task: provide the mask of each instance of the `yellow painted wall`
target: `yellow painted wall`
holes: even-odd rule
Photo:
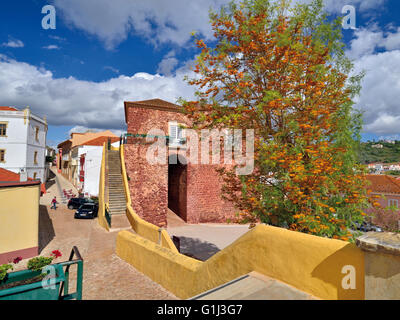
[[[98,221],[99,225],[106,229],[108,232],[109,230],[109,226],[107,221],[105,217],[105,209],[106,205],[105,200],[105,161],[106,143],[104,143],[103,146],[103,150],[101,167],[100,171],[99,188],[99,197],[98,195],[99,202],[98,217]]]
[[[185,299],[201,293],[253,271],[272,277],[322,299],[364,299],[364,253],[354,245],[343,241],[318,237],[265,225],[259,225],[205,262],[201,262],[160,246],[152,241],[126,231],[118,233],[116,250],[117,255],[179,297]],[[342,288],[342,280],[345,276],[342,272],[342,268],[347,265],[352,265],[356,271],[356,288],[347,290]]]
[[[0,188],[0,254],[14,251],[36,247],[38,246],[39,210],[40,185],[31,185],[33,186],[15,187],[4,187]]]
[[[124,184],[127,200],[127,216],[136,234],[126,231],[118,233],[116,251],[120,257],[179,297],[185,299],[196,295],[225,283],[250,272],[255,271],[286,283],[315,296],[324,299],[364,299],[364,253],[354,245],[347,242],[314,236],[265,225],[260,225],[248,232],[229,246],[204,262],[199,261],[180,254],[174,245],[166,230],[162,230],[161,244],[159,244],[159,231],[158,227],[142,219],[132,210],[124,158],[123,145],[120,150]],[[342,273],[342,268],[348,265],[353,266],[356,271],[356,288],[347,290],[342,288],[342,279],[347,275]]]

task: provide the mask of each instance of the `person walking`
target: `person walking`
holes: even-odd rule
[[[52,201],[51,204],[51,209],[55,209],[56,211],[57,207],[56,204],[58,204],[56,197],[57,196],[55,196]]]

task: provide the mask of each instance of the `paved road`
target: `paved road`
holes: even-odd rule
[[[83,299],[127,300],[178,299],[162,287],[121,259],[115,253],[115,247],[117,232],[108,233],[99,226],[97,220],[76,220],[73,216],[74,211],[67,208],[65,204],[60,203],[57,210],[50,209],[49,201],[54,195],[59,196],[56,183],[49,183],[50,187],[47,194],[41,198],[40,215],[40,241],[41,256],[49,256],[52,250],[60,250],[63,255],[59,260],[63,261],[67,260],[73,246],[77,246],[84,260],[83,293]],[[17,270],[25,268],[27,260],[23,260],[18,266]],[[75,272],[71,270],[72,279]]]

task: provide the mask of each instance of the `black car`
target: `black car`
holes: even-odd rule
[[[94,203],[86,203],[79,207],[79,208],[75,213],[74,218],[77,219],[92,219],[96,217],[97,217],[98,210],[98,206]]]
[[[378,232],[383,232],[382,228],[381,228],[370,223],[365,221],[361,223],[363,224],[356,223],[357,230],[364,232],[371,232],[369,231]]]
[[[88,198],[83,198],[84,197],[80,198],[71,198],[68,203],[67,205],[69,209],[76,209],[80,208],[83,204],[89,203],[93,203],[93,201],[92,200]]]

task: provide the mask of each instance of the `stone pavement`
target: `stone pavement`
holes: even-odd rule
[[[167,230],[170,236],[176,236],[180,238],[180,245],[181,253],[188,255],[202,261],[209,259],[213,255],[232,243],[244,234],[249,231],[249,225],[247,224],[242,225],[232,224],[214,224],[210,223],[204,224],[187,224],[177,216],[170,210],[168,212],[168,225]]]
[[[83,289],[83,299],[95,300],[99,299],[114,300],[133,300],[140,299],[144,300],[157,299],[178,299],[162,287],[118,257],[115,253],[115,248],[117,232],[107,232],[98,225],[97,219],[89,220],[74,219],[74,210],[70,210],[61,202],[56,210],[50,209],[50,202],[55,194],[58,199],[59,192],[56,183],[50,182],[48,192],[45,196],[41,198],[39,225],[40,225],[40,256],[49,256],[53,250],[59,250],[63,255],[58,261],[64,261],[68,259],[73,246],[77,246],[84,260]],[[28,258],[18,264],[16,270],[25,268]],[[71,280],[75,279],[75,270],[71,267]],[[71,290],[75,286],[71,284]]]
[[[216,288],[210,290],[197,296],[192,298],[192,300],[315,300],[319,299],[311,295],[301,291],[287,284],[277,280],[255,272],[252,272],[244,276],[238,278]]]

